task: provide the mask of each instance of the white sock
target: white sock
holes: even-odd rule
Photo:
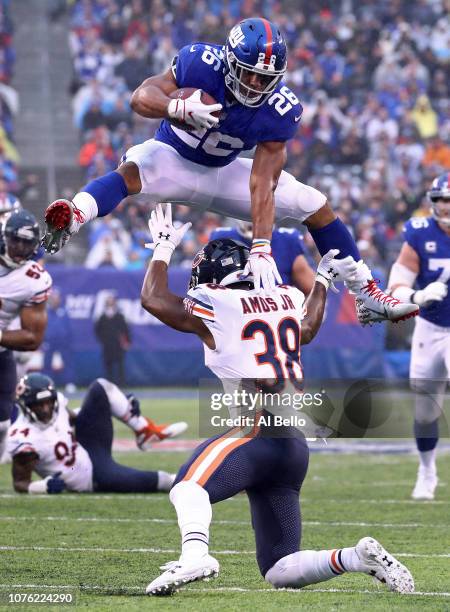
[[[8,419],[4,421],[0,421],[0,462],[6,449],[7,435],[9,427],[11,423],[12,422]]]
[[[338,576],[347,571],[352,572],[363,571],[363,566],[356,553],[355,547],[332,550],[312,551],[300,551],[287,556],[279,560],[265,575],[265,579],[277,588],[289,587],[298,588],[325,581]]]
[[[157,490],[164,492],[169,492],[172,486],[175,479],[176,474],[171,474],[167,472],[163,471],[158,471],[158,477]]]
[[[208,554],[209,536],[209,528],[212,516],[212,510],[208,493],[199,485],[191,481],[183,481],[176,484],[170,492],[170,499],[176,510],[182,539],[182,551],[180,560],[187,561],[192,561],[200,558]]]
[[[436,448],[429,451],[419,451],[419,456],[420,466],[422,469],[436,473]]]
[[[351,293],[358,294],[362,291],[360,290],[367,285],[369,281],[373,279],[372,273],[367,265],[361,259],[358,263],[358,266],[355,279],[351,281],[345,281],[345,284]]]
[[[122,391],[114,384],[103,378],[98,378],[97,382],[103,387],[108,398],[112,415],[136,432],[147,426],[147,420],[141,415],[132,415],[130,403],[128,399]]]
[[[75,205],[82,213],[84,217],[84,224],[94,219],[98,216],[98,207],[95,198],[90,194],[86,192],[78,192],[74,197],[72,201]],[[77,232],[80,228],[81,224],[78,220],[74,218],[70,227],[70,232]]]

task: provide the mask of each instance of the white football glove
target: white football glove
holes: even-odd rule
[[[184,100],[179,98],[171,100],[168,106],[168,117],[174,119],[191,126],[195,129],[209,129],[218,124],[219,119],[211,114],[222,109],[222,105],[218,103],[209,105],[202,103],[201,99],[202,89],[197,89],[192,95]]]
[[[419,306],[423,306],[430,302],[434,302],[435,301],[440,302],[446,297],[448,292],[448,288],[447,284],[440,281],[435,281],[425,286],[423,290],[418,290],[413,293],[411,301]]]
[[[271,292],[275,290],[277,283],[282,283],[282,279],[277,268],[277,266],[271,254],[270,240],[260,240],[254,239],[248,260],[243,272],[243,277],[253,275],[254,289],[259,293],[263,289],[267,292]]]
[[[162,205],[158,204],[152,212],[148,223],[149,229],[153,239],[153,243],[144,245],[148,248],[154,248],[153,260],[160,260],[164,261],[168,264],[172,254],[175,249],[181,242],[187,231],[191,228],[192,224],[189,222],[177,228],[175,228],[172,222],[172,215],[171,204],[167,202],[165,212]]]
[[[334,285],[336,281],[352,280],[358,269],[358,261],[357,263],[351,255],[343,259],[334,259],[340,253],[339,249],[331,249],[324,255],[317,266],[316,281],[321,282],[327,289],[330,288],[337,293],[338,291]]]

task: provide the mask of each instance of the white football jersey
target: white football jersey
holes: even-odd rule
[[[58,391],[58,398],[59,410],[55,423],[42,430],[37,424],[31,422],[20,412],[18,418],[9,428],[7,444],[7,452],[13,457],[22,452],[35,452],[39,458],[35,470],[42,479],[52,475],[61,471],[61,477],[65,482],[68,490],[80,492],[93,491],[93,468],[91,460],[86,450],[76,442],[69,420],[69,414],[66,408],[68,400]]]
[[[205,364],[221,379],[301,379],[300,351],[301,321],[305,317],[304,294],[295,287],[282,285],[269,295],[261,295],[252,290],[233,289],[219,285],[205,284],[190,290],[184,303],[187,311],[203,319],[214,337],[216,349],[212,350],[205,346]]]
[[[10,269],[5,267],[0,264],[0,329],[3,330],[8,328],[13,320],[19,315],[20,311],[23,307],[41,303],[46,301],[50,292],[52,281],[51,277],[47,271],[35,261],[28,261],[21,267],[14,269]],[[7,350],[1,347],[0,350]]]

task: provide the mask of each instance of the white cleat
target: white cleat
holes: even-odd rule
[[[355,548],[357,555],[366,568],[363,571],[383,583],[392,591],[402,593],[414,593],[414,580],[409,570],[392,555],[386,551],[378,541],[370,537],[365,537],[360,540]]]
[[[419,469],[415,486],[411,496],[413,500],[433,501],[435,497],[435,491],[438,483],[438,479],[435,470],[426,470],[420,467]]]
[[[377,285],[375,280],[370,280],[367,284],[360,289],[358,296],[355,301],[357,314],[359,322],[363,325],[371,324],[388,320],[395,323],[417,316],[419,313],[419,307],[415,304],[401,302],[383,292]]]
[[[188,584],[195,581],[207,581],[218,576],[220,567],[218,561],[208,554],[197,560],[188,563],[181,560],[169,562],[159,568],[165,570],[159,577],[154,580],[146,587],[146,595],[163,596],[172,595],[178,590]]]

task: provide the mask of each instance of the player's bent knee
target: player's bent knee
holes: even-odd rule
[[[189,481],[180,481],[172,488],[169,494],[169,498],[172,504],[175,505],[182,499],[183,503],[210,502],[208,493],[202,486],[195,482],[187,480]]]
[[[334,212],[326,200],[323,204],[323,201],[319,207],[308,216],[304,223],[308,228],[310,230],[314,230],[319,229],[333,222],[337,218]]]
[[[136,163],[132,162],[124,162],[116,170],[123,178],[127,187],[128,192],[130,195],[140,193],[142,189],[142,186],[139,169]]]

